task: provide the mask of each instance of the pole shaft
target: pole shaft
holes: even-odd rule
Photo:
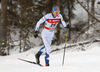
[[[66,37],[65,44],[63,57],[62,66],[64,65],[64,64],[65,52],[67,42],[68,30],[67,28],[67,30]]]

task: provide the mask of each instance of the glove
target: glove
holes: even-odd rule
[[[66,27],[68,30],[70,26],[68,23]]]
[[[35,31],[34,36],[36,39],[38,36],[38,31]]]

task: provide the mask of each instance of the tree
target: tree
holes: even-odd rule
[[[34,1],[33,3],[33,0],[10,0],[9,3],[8,16],[9,20],[12,33],[14,33],[14,35],[19,34],[17,35],[18,39],[16,40],[15,38],[10,41],[11,45],[12,43],[12,48],[13,47],[17,46],[19,49],[20,47],[19,52],[29,50],[27,49],[33,48],[31,47],[35,44],[32,45],[30,40],[28,39],[32,36],[33,38],[34,30],[36,29],[34,29],[37,22],[42,16],[42,13],[44,9],[43,10],[43,5],[41,5],[45,2],[41,1]],[[14,42],[15,41],[20,41],[20,44],[16,45],[13,44]],[[34,3],[37,2],[37,4]],[[17,28],[17,32],[16,30]]]
[[[53,6],[52,2],[54,1],[51,0],[46,0],[46,5],[45,3],[46,10],[45,8],[46,13],[50,13],[52,10],[52,6]]]
[[[72,11],[71,8],[72,10],[71,4],[72,2],[69,0],[68,1],[68,16],[69,20],[68,18],[70,27],[69,34],[69,41],[71,38],[71,15]],[[72,5],[73,5],[74,4],[72,4]]]
[[[89,7],[90,9],[89,5],[89,1],[91,0],[87,0],[87,9],[90,10]],[[90,21],[90,15],[88,13],[88,25],[89,27]],[[88,30],[89,28],[86,29]],[[88,34],[87,37],[88,39]]]
[[[95,0],[91,0],[91,13],[94,17],[95,15]],[[91,21],[94,22],[94,19],[92,17]]]
[[[7,27],[8,23],[7,12],[7,8],[8,0],[1,0],[1,18],[2,18],[0,26],[1,27],[0,30],[1,28],[0,32],[0,48],[2,48],[2,45],[1,44],[4,43],[3,47],[6,47],[7,45]],[[1,49],[0,51],[2,51]]]
[[[37,21],[44,15],[53,11],[52,10],[53,5],[59,5],[61,10],[61,14],[63,15],[65,21],[68,22],[69,18],[68,20],[68,16],[70,16],[70,19],[73,15],[72,14],[72,10],[71,8],[73,7],[72,2],[73,4],[73,0],[69,0],[70,5],[69,7],[70,15],[68,15],[68,2],[65,1],[67,0],[8,0],[7,12],[6,16],[7,14],[7,17],[4,17],[8,19],[9,20],[5,22],[10,23],[7,25],[5,26],[3,25],[7,23],[5,23],[1,26],[0,26],[1,28],[2,26],[5,27],[7,26],[7,29],[5,33],[1,31],[1,32],[5,34],[7,33],[7,35],[3,35],[7,37],[3,37],[7,39],[6,40],[5,39],[2,39],[3,41],[5,40],[5,42],[6,42],[11,45],[9,47],[13,49],[15,47],[21,48],[18,50],[20,50],[19,52],[25,51],[33,47],[34,46],[29,45],[31,44],[31,41],[28,39],[31,37],[33,37],[34,32]],[[60,41],[61,39],[64,43],[65,36],[64,38],[63,36],[61,38],[61,33],[62,32],[60,32],[62,28],[61,29],[60,24],[58,24],[55,35],[57,37],[54,39],[55,43],[59,44],[61,43]],[[11,37],[11,40],[9,36],[8,38],[8,35],[13,34],[17,36],[19,38],[15,38],[17,39]],[[15,40],[16,41],[20,43],[21,44],[15,45],[14,44]],[[40,29],[42,29],[44,25],[43,23],[40,27]],[[9,31],[11,33],[8,33],[8,29]],[[2,22],[3,20],[4,18],[2,18]],[[40,36],[39,39],[41,39]],[[6,46],[7,48],[8,46],[8,45]],[[3,5],[5,5],[4,3]],[[63,37],[63,39],[63,41],[62,38]],[[4,44],[6,45],[6,43]]]
[[[85,36],[89,30],[89,29],[91,30],[90,28],[92,28],[92,31],[93,33],[92,34],[89,34],[89,36],[90,38],[87,38],[91,40],[91,42],[94,40],[95,40],[96,37],[98,37],[99,30],[98,31],[99,27],[96,27],[96,25],[99,26],[99,22],[100,22],[100,20],[98,18],[95,17],[95,14],[90,13],[89,10],[86,9],[86,7],[79,0],[77,0],[79,4],[82,6],[83,9],[85,10],[89,15],[91,17],[91,19],[93,19],[93,21],[95,20],[95,22],[91,22],[91,24],[87,26],[85,26],[85,28],[81,30],[76,36],[76,37],[74,38],[75,40],[74,41],[77,42],[80,37],[80,36],[83,36],[83,35]],[[84,40],[86,39],[87,40],[86,38]],[[94,11],[93,11],[94,12]],[[82,37],[81,37],[82,38]],[[75,40],[76,40],[76,41]]]
[[[84,8],[84,9],[90,16],[98,22],[100,22],[100,20],[98,19],[87,10],[82,4],[79,0],[76,1]]]

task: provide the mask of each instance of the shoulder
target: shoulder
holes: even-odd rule
[[[60,15],[59,13],[59,17],[62,17],[61,13]]]
[[[49,13],[44,16],[50,16],[52,14],[50,13]]]
[[[49,13],[44,16],[45,17],[47,18],[51,16],[51,13]]]
[[[44,16],[47,20],[48,19],[52,17],[52,13],[49,13]]]

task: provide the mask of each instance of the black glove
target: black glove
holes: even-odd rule
[[[34,36],[36,39],[38,36],[38,31],[35,31]]]
[[[66,27],[68,30],[70,27],[70,25],[68,23]]]

